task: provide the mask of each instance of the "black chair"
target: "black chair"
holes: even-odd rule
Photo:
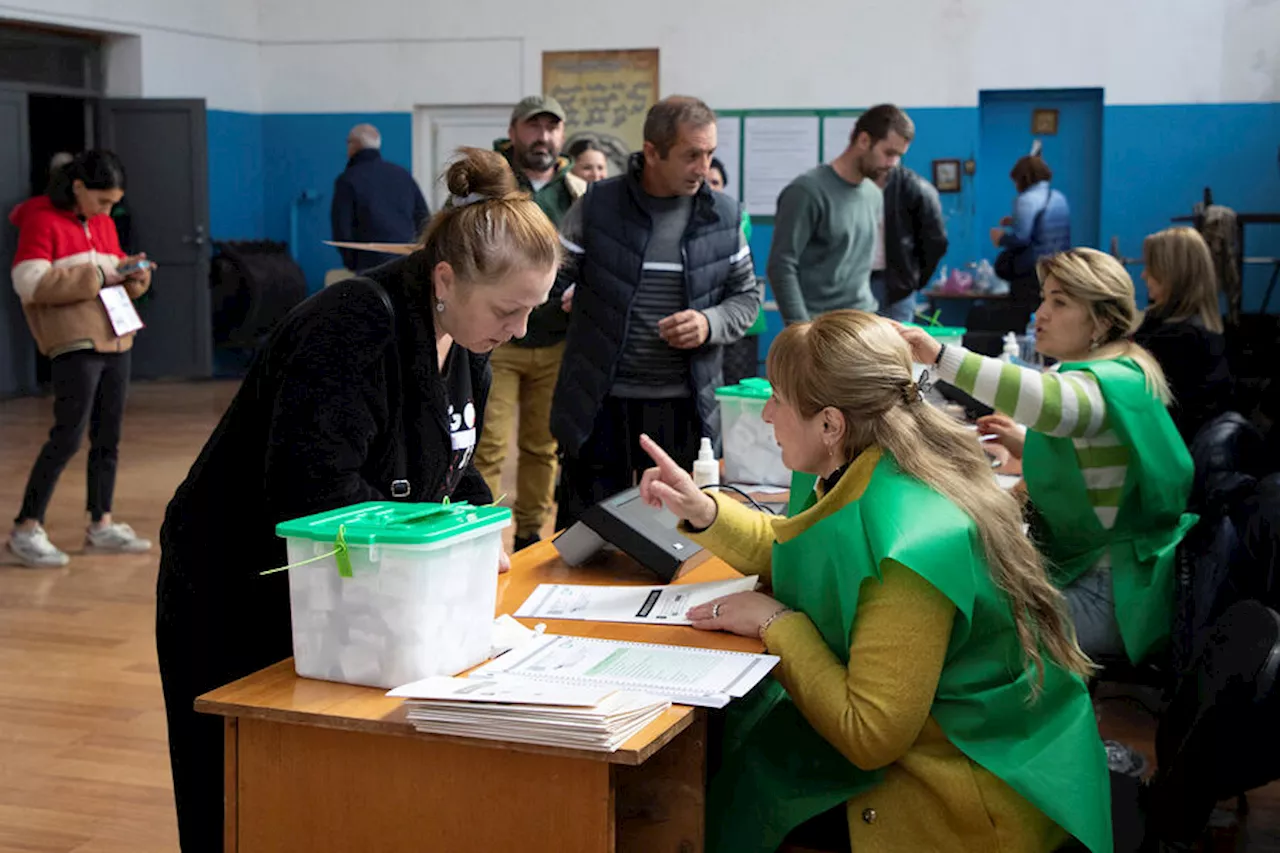
[[[1136,667],[1123,656],[1099,658],[1099,680],[1160,689],[1167,699],[1178,686],[1179,674],[1185,672],[1201,647],[1206,630],[1228,605],[1248,595],[1235,579],[1247,574],[1235,522],[1240,509],[1256,487],[1264,436],[1247,419],[1235,412],[1224,413],[1202,427],[1189,447],[1195,469],[1188,509],[1201,517],[1179,546],[1175,585],[1173,625],[1169,649]]]
[[[1254,600],[1233,603],[1215,622],[1202,649],[1174,697],[1157,730],[1156,745],[1158,769],[1146,796],[1148,842],[1170,845],[1193,843],[1204,831],[1215,804],[1280,778],[1280,740],[1275,737],[1275,722],[1280,711],[1280,614]]]

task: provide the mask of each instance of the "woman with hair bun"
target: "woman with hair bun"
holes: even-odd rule
[[[192,711],[198,695],[288,657],[292,648],[287,574],[259,575],[287,563],[285,544],[273,532],[278,522],[366,501],[386,500],[491,502],[492,496],[472,461],[490,382],[489,351],[524,333],[530,312],[547,300],[561,259],[557,231],[537,205],[516,187],[514,176],[501,154],[464,148],[445,176],[452,199],[427,224],[420,248],[409,255],[316,293],[280,322],[166,511],[158,585],[157,644],[166,704],[181,848],[186,853],[223,850],[223,738],[221,721]]]

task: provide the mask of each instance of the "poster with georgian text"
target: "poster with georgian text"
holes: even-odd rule
[[[557,99],[566,112],[565,150],[578,139],[588,136],[596,140],[606,152],[612,175],[624,170],[628,154],[642,147],[644,122],[648,111],[658,99],[659,79],[659,52],[655,49],[580,51],[543,52],[543,92]]]

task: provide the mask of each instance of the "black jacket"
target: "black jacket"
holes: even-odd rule
[[[259,578],[259,571],[285,564],[285,545],[273,532],[278,522],[365,501],[388,500],[391,481],[402,477],[410,481],[409,501],[440,501],[452,455],[445,388],[438,369],[431,307],[425,297],[429,264],[421,252],[372,270],[368,276],[382,284],[396,309],[396,329],[382,297],[364,280],[352,279],[327,288],[300,304],[280,323],[168,507],[162,531],[161,589],[175,572],[192,588],[209,588],[213,598],[233,591],[254,597],[270,585],[279,586],[286,573]],[[491,376],[487,356],[461,352],[471,373],[479,434]],[[479,504],[491,501],[491,494],[472,463],[449,497]],[[396,452],[396,441],[403,440],[403,455]]]
[[[884,223],[886,297],[891,302],[897,301],[926,286],[949,247],[939,196],[933,185],[908,168],[899,167],[892,170],[884,190]]]
[[[1184,440],[1190,445],[1200,427],[1229,408],[1233,382],[1226,356],[1224,335],[1206,329],[1199,320],[1166,321],[1150,310],[1133,339],[1151,353],[1163,369],[1174,399],[1168,411]]]
[[[334,241],[355,242],[409,243],[416,241],[429,217],[428,207],[420,189],[410,173],[399,165],[383,160],[378,150],[366,149],[358,152],[349,160],[346,170],[336,179],[331,207],[332,232]],[[351,270],[365,270],[386,262],[390,258],[385,254],[345,249],[340,249],[345,267]]]
[[[642,158],[634,154],[628,173],[593,184],[582,200],[581,254],[570,250],[570,260],[561,274],[557,289],[568,280],[576,283],[566,345],[551,412],[551,430],[565,453],[575,456],[590,435],[604,399],[610,389],[627,334],[632,304],[641,281],[646,246],[653,230],[650,215],[641,197]],[[738,203],[727,195],[713,192],[703,184],[696,196],[682,246],[687,306],[700,311],[719,305],[726,298],[731,270],[740,259],[741,215]],[[719,411],[713,390],[723,382],[722,346],[709,343],[689,352],[691,384],[701,422],[701,434],[719,442]]]

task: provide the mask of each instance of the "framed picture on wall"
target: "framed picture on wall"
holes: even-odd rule
[[[939,193],[957,193],[961,191],[961,163],[959,159],[940,159],[932,161],[932,168],[933,182]]]
[[[1043,108],[1033,110],[1031,134],[1040,136],[1051,135],[1056,135],[1058,131],[1058,123],[1059,113],[1058,109]]]

